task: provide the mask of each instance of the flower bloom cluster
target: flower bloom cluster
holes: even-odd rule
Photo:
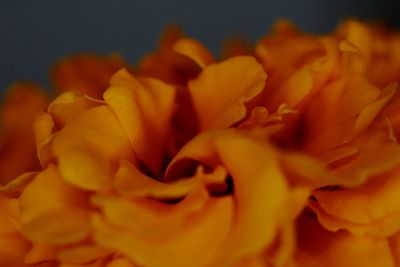
[[[132,66],[117,55],[102,57],[88,54],[69,57],[56,64],[52,71],[52,81],[59,95],[52,100],[33,84],[22,82],[11,86],[1,110],[0,150],[0,266],[81,267],[332,267],[393,267],[400,266],[400,144],[400,94],[397,82],[400,78],[400,34],[381,27],[351,20],[343,22],[333,34],[319,36],[306,34],[284,21],[278,22],[272,31],[253,46],[241,41],[232,41],[227,46],[222,60],[216,60],[212,53],[198,41],[185,36],[176,28],[169,28],[155,52],[144,57],[137,66]]]

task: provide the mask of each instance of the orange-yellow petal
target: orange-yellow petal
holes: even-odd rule
[[[207,264],[214,253],[216,253],[224,237],[228,234],[229,228],[232,218],[233,205],[232,200],[228,198],[218,200],[209,199],[200,212],[189,215],[185,219],[181,221],[180,227],[174,229],[169,236],[162,238],[152,238],[148,235],[139,235],[133,232],[124,230],[109,224],[100,217],[95,217],[94,224],[96,231],[96,240],[105,246],[109,246],[122,252],[139,265],[159,267],[180,266],[184,267],[193,265],[193,260],[196,259],[196,263],[200,266]],[[171,255],[177,255],[178,252],[180,257],[171,257]],[[162,221],[157,225],[163,226]],[[153,220],[158,220],[156,216]]]
[[[84,208],[87,202],[86,195],[76,189],[64,183],[59,175],[55,166],[49,164],[48,168],[37,175],[34,181],[29,184],[21,195],[20,199],[21,217],[22,231],[30,240],[40,243],[48,243],[61,245],[74,243],[83,239],[88,235],[89,229],[89,212]]]
[[[193,103],[199,122],[201,130],[212,128],[222,128],[230,126],[246,116],[246,110],[245,103],[258,94],[264,87],[266,76],[261,66],[251,57],[239,56],[227,60],[221,63],[209,65],[203,71],[197,78],[189,82],[189,89]]]
[[[174,104],[175,92],[174,87],[156,79],[144,78],[140,78],[136,79],[123,69],[113,76],[111,83],[111,87],[104,93],[104,99],[116,115],[119,121],[130,140],[131,145],[139,160],[143,162],[153,173],[155,176],[159,176],[163,158],[166,151],[166,142],[169,136],[171,119],[175,108]]]
[[[76,118],[68,124],[56,135],[52,141],[52,153],[57,160],[60,173],[65,181],[80,188],[95,190],[111,187],[113,174],[116,169],[118,161],[122,158],[133,160],[133,153],[127,136],[117,119],[110,108],[106,106],[98,106],[88,110]]]
[[[292,266],[303,267],[303,266],[312,267],[321,267],[319,266],[334,267],[338,266],[345,267],[361,266],[370,267],[380,266],[385,267],[395,267],[390,248],[386,239],[368,236],[361,237],[352,235],[344,231],[334,232],[330,232],[321,227],[314,219],[303,215],[299,220],[298,229],[298,248],[294,257]]]

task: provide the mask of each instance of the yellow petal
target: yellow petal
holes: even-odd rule
[[[212,128],[221,128],[230,126],[241,119],[246,115],[246,108],[244,104],[258,94],[264,87],[266,76],[261,66],[251,57],[240,56],[232,58],[218,64],[213,64],[206,67],[200,75],[196,79],[189,81],[189,90],[192,98],[193,104],[199,120],[201,130]]]
[[[137,265],[160,267],[180,266],[184,267],[193,265],[195,260],[196,265],[203,266],[210,260],[210,256],[216,252],[224,237],[228,234],[229,228],[232,218],[233,204],[231,199],[227,198],[217,200],[209,200],[203,210],[188,217],[181,222],[181,226],[175,229],[168,238],[156,239],[149,238],[149,236],[141,236],[132,232],[121,229],[108,224],[101,217],[96,217],[94,221],[94,225],[96,229],[96,240],[105,246],[111,247],[123,253],[133,260]],[[179,257],[171,257],[171,255],[177,255],[178,252]],[[164,226],[161,222],[158,226]]]
[[[20,199],[21,215],[22,231],[30,240],[40,243],[63,244],[70,244],[81,240],[88,235],[89,227],[89,214],[85,207],[87,202],[85,194],[65,184],[57,172],[56,167],[50,164],[48,168],[37,175],[34,181],[29,184],[21,195]]]
[[[198,168],[196,174],[192,177],[186,177],[182,179],[171,182],[161,182],[147,176],[142,173],[134,166],[128,162],[125,161],[120,163],[120,166],[115,176],[114,184],[115,188],[121,195],[129,197],[151,197],[165,199],[171,198],[169,199],[179,198],[185,196],[196,187],[203,184],[205,185],[209,183],[224,183],[227,175],[225,169],[220,166],[216,168],[213,172],[207,174],[200,168]]]
[[[384,267],[395,267],[387,240],[384,238],[379,238],[368,236],[360,237],[352,235],[344,231],[335,232],[330,232],[324,229],[316,222],[314,218],[309,218],[303,215],[299,222],[298,230],[299,234],[298,241],[298,249],[294,257],[295,266],[320,267],[320,266],[333,267],[339,266],[344,267],[362,266],[369,267],[381,266]]]
[[[344,228],[355,233],[370,233],[388,235],[392,234],[400,229],[400,215],[395,215],[400,213],[400,195],[397,189],[400,185],[400,177],[398,174],[398,167],[388,173],[370,178],[367,182],[360,186],[352,188],[342,189],[332,191],[328,190],[316,190],[313,194],[317,201],[316,205],[325,212],[318,213],[322,223],[322,218],[326,214],[331,215],[327,217],[337,218],[336,225],[336,229]],[[340,221],[349,222],[340,226]],[[333,229],[333,219],[330,228],[328,229]]]
[[[146,239],[158,239],[168,237],[173,239],[174,232],[179,230],[186,217],[200,212],[208,202],[209,196],[205,190],[197,188],[191,192],[181,201],[174,205],[167,204],[155,199],[142,198],[130,201],[122,198],[97,195],[91,198],[95,205],[101,207],[106,218],[114,225],[128,230],[137,236]]]
[[[156,176],[160,176],[160,170],[166,147],[166,139],[170,131],[171,118],[174,110],[174,103],[175,91],[174,87],[155,79],[146,79],[142,78],[138,80],[122,69],[112,77],[111,86],[105,93],[103,98],[115,113],[118,119],[128,136],[133,149],[139,159],[147,165]]]
[[[103,189],[111,186],[113,173],[116,169],[118,161],[122,158],[133,160],[133,153],[127,136],[112,111],[106,106],[99,106],[88,110],[76,118],[64,127],[54,138],[52,142],[52,152],[57,160],[60,172],[64,180],[69,183],[78,187],[91,190]]]
[[[265,143],[260,142],[237,135],[228,135],[219,139],[216,143],[217,150],[222,162],[232,177],[234,186],[235,216],[236,220],[232,230],[226,243],[229,252],[233,258],[253,254],[259,252],[269,244],[274,238],[277,232],[278,224],[280,219],[283,214],[282,209],[288,198],[288,190],[286,182],[277,160],[277,156],[272,148],[268,147]]]
[[[280,87],[276,94],[273,97],[271,101],[271,106],[272,110],[276,110],[281,104],[285,103],[290,107],[294,107],[307,97],[306,96],[312,91],[314,85],[313,78],[309,69],[304,68],[299,70],[294,73],[289,77],[284,82]]]
[[[98,106],[104,104],[104,102],[94,99],[75,91],[70,91],[72,92],[67,92],[60,95],[50,104],[48,108],[48,112],[52,117],[56,126],[60,129],[78,116],[85,111],[93,107]]]
[[[259,253],[273,241],[277,233],[281,219],[287,215],[293,216],[297,208],[281,210],[289,201],[289,190],[279,163],[277,153],[267,143],[247,137],[230,130],[207,131],[199,135],[186,145],[176,156],[167,170],[167,177],[172,172],[179,161],[185,158],[191,159],[208,166],[214,166],[219,163],[224,167],[232,178],[234,191],[232,195],[235,205],[235,220],[229,235],[225,240],[220,254],[216,258],[216,265],[229,261],[233,263],[243,257]],[[229,251],[229,255],[222,253],[222,251]],[[304,206],[305,198],[300,206]]]
[[[37,155],[42,167],[46,167],[51,160],[52,156],[50,143],[52,139],[55,128],[55,124],[53,118],[49,114],[45,113],[38,116],[35,121],[33,125],[34,132],[36,143]]]

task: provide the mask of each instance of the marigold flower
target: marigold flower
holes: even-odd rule
[[[271,35],[264,36],[253,48],[234,41],[226,51],[225,59],[219,62],[199,41],[186,37],[176,28],[169,28],[158,49],[144,58],[134,71],[120,58],[83,55],[62,60],[53,70],[53,79],[60,94],[47,107],[47,101],[30,90],[22,90],[21,97],[30,105],[6,106],[3,140],[9,156],[0,158],[0,165],[10,167],[4,177],[0,169],[0,266],[41,266],[146,267],[199,266],[260,267],[375,266],[394,267],[400,264],[400,201],[398,191],[400,184],[400,133],[398,75],[398,35],[368,24],[351,20],[344,23],[331,35],[317,36],[302,33],[286,21],[278,21]],[[31,168],[32,149],[35,142],[39,165]],[[35,116],[33,127],[35,140],[29,128]],[[26,151],[17,146],[27,141]],[[384,73],[382,65],[391,69]],[[46,106],[48,111],[39,114]]]

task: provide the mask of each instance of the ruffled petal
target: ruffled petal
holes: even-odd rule
[[[20,198],[22,232],[31,240],[38,243],[47,243],[61,245],[74,243],[87,237],[90,228],[89,223],[89,212],[85,208],[87,205],[87,196],[83,193],[72,187],[65,184],[58,173],[55,166],[50,165],[47,169],[38,174],[35,179],[25,189]]]
[[[135,217],[136,221],[126,226],[126,214],[136,214],[131,212],[128,213],[122,212],[121,208],[134,206],[125,200],[126,205],[117,205],[107,213],[111,212],[125,214],[125,216],[118,220],[119,224],[125,224],[124,228],[118,227],[114,224],[107,223],[104,219],[98,216],[94,218],[93,222],[96,230],[96,240],[102,245],[116,249],[129,257],[138,265],[159,267],[176,266],[188,266],[193,264],[193,259],[196,259],[196,263],[200,266],[204,265],[209,262],[210,256],[216,253],[223,239],[228,233],[230,224],[232,219],[233,205],[232,200],[228,198],[218,199],[211,199],[206,196],[206,202],[201,206],[197,212],[193,211],[193,203],[190,196],[189,196],[175,207],[168,207],[168,203],[156,209],[143,209],[141,216]],[[133,227],[137,227],[139,223],[149,230],[133,231]],[[174,212],[175,208],[181,210],[185,213]],[[176,225],[172,229],[170,223],[175,221]],[[171,255],[175,255],[179,252],[179,257],[171,257]],[[123,229],[128,226],[129,231]],[[160,232],[160,228],[165,230]],[[150,219],[148,216],[154,216]]]
[[[363,185],[353,188],[334,190],[316,190],[313,194],[317,202],[311,206],[316,207],[316,210],[322,224],[330,230],[335,230],[343,228],[348,230],[356,234],[363,234],[365,233],[379,235],[390,235],[399,230],[400,230],[400,195],[397,189],[400,187],[400,178],[397,167],[388,173],[372,177]]]
[[[241,56],[229,59],[221,63],[209,65],[197,78],[189,82],[189,89],[193,103],[199,122],[201,130],[205,130],[211,128],[222,128],[230,126],[241,119],[245,117],[247,111],[244,104],[258,94],[264,87],[266,76],[262,68],[253,58]]]
[[[76,118],[68,124],[56,135],[52,141],[52,153],[57,160],[60,173],[65,181],[80,188],[92,190],[104,189],[110,187],[112,183],[112,178],[118,162],[122,158],[133,160],[133,153],[127,136],[110,108],[106,106],[98,106],[88,110]]]
[[[48,114],[50,114],[54,121],[54,122],[58,129],[62,129],[63,127],[85,111],[91,108],[104,104],[104,102],[87,96],[79,92],[75,91],[69,91],[71,92],[66,92],[60,95],[55,99],[51,103],[48,108]]]
[[[298,248],[294,257],[292,267],[299,266],[316,267],[325,266],[330,267],[334,267],[338,266],[345,267],[361,266],[370,267],[378,266],[391,267],[395,266],[388,243],[386,239],[368,236],[361,237],[352,235],[344,231],[335,232],[330,232],[321,227],[314,219],[306,216],[302,216],[299,221],[298,228],[299,235],[298,240]]]
[[[124,70],[120,70],[111,80],[111,87],[105,92],[104,97],[106,102],[112,109],[130,140],[131,145],[137,156],[153,173],[156,176],[161,176],[160,171],[166,147],[166,143],[170,129],[171,118],[173,114],[175,106],[174,105],[175,91],[174,87],[155,79],[150,79],[144,78],[136,79]]]

